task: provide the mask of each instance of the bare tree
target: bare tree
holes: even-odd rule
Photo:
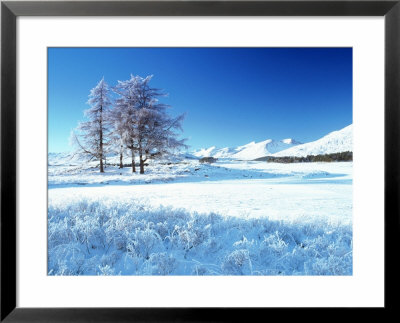
[[[131,79],[124,81],[118,81],[117,86],[112,90],[120,96],[115,102],[114,108],[112,113],[114,122],[114,130],[118,135],[125,147],[131,151],[132,161],[132,171],[135,172],[135,155],[137,154],[139,158],[140,173],[143,174],[145,163],[149,158],[157,156],[163,156],[172,152],[173,150],[185,147],[184,140],[177,140],[177,130],[182,130],[181,126],[184,116],[182,115],[175,118],[170,117],[167,113],[168,106],[159,102],[159,98],[166,95],[158,89],[150,87],[149,83],[153,76],[142,77],[131,75]]]
[[[89,160],[99,160],[100,164],[100,172],[103,173],[104,169],[103,161],[105,160],[108,143],[106,139],[108,135],[110,123],[109,122],[108,114],[111,103],[109,96],[109,88],[103,77],[96,86],[90,91],[88,103],[91,107],[83,112],[88,121],[80,122],[77,128],[78,135],[73,131],[73,140],[77,147],[77,153],[87,156]]]
[[[136,75],[135,90],[136,99],[135,122],[135,137],[137,145],[136,150],[138,151],[140,172],[143,175],[145,163],[151,156],[162,156],[170,153],[174,150],[185,146],[183,140],[177,140],[177,130],[182,130],[183,115],[173,118],[168,115],[167,110],[169,106],[159,102],[158,98],[166,95],[158,89],[148,86],[153,76],[148,76],[144,79]]]
[[[120,149],[122,150],[126,148],[131,152],[132,172],[136,172],[135,163],[135,152],[137,151],[136,138],[136,123],[135,119],[137,106],[137,97],[135,92],[136,86],[136,78],[132,74],[130,79],[126,81],[118,81],[118,84],[113,89],[114,92],[119,95],[119,98],[115,101],[114,108],[112,112],[113,127],[114,133],[116,133],[119,140]],[[122,155],[120,152],[120,168],[122,163]]]

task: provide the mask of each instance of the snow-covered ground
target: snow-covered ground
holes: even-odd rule
[[[106,167],[106,174],[100,174],[95,162],[83,164],[54,155],[49,157],[49,274],[110,274],[235,275],[239,274],[284,275],[348,275],[352,273],[352,162],[283,164],[251,161],[221,160],[213,164],[201,164],[198,160],[184,159],[174,162],[152,162],[145,170],[145,174],[132,174],[129,166],[121,170],[114,166]]]
[[[319,180],[326,180],[333,181],[339,178],[341,182],[351,179],[351,163],[296,163],[290,164],[261,162],[257,161],[243,161],[222,159],[213,164],[201,163],[196,159],[179,159],[174,162],[162,161],[149,161],[149,167],[145,167],[145,174],[133,173],[130,167],[119,168],[114,166],[106,166],[105,173],[99,173],[98,162],[91,162],[83,163],[79,161],[62,163],[57,160],[49,162],[48,173],[48,187],[85,186],[97,184],[130,185],[135,184],[177,182],[204,182],[239,179],[271,179],[284,177],[290,182],[307,179]],[[117,164],[117,160],[113,159],[107,162]],[[128,163],[128,159],[123,160]]]
[[[123,202],[133,197],[152,207],[169,206],[199,212],[217,212],[225,216],[256,217],[266,217],[276,220],[294,220],[303,221],[316,216],[340,223],[351,223],[352,187],[352,162],[334,163],[303,163],[291,164],[256,162],[223,161],[212,164],[202,164],[197,161],[185,161],[169,165],[164,163],[156,164],[148,168],[146,174],[132,174],[129,167],[120,170],[115,167],[106,168],[106,174],[100,174],[97,168],[78,169],[74,168],[66,175],[49,170],[49,201],[54,205],[73,202],[84,197],[89,200],[107,200]]]

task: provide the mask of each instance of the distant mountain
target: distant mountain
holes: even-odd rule
[[[293,147],[273,154],[272,156],[280,157],[289,156],[305,157],[308,155],[315,155],[336,153],[348,151],[353,151],[352,143],[353,133],[353,129],[352,124],[342,129],[330,133],[318,140]]]
[[[222,159],[253,160],[267,156],[284,157],[296,156],[297,157],[305,157],[308,155],[314,155],[329,154],[349,151],[353,151],[352,143],[353,127],[350,125],[340,130],[332,132],[318,140],[303,144],[295,140],[290,138],[279,140],[268,139],[260,142],[251,142],[245,145],[229,148],[218,148],[214,146],[208,148],[204,148],[190,153],[188,152],[178,154],[176,157],[190,159],[196,158],[211,157]],[[79,164],[86,161],[83,157],[69,153],[48,153],[48,164],[52,166],[61,165],[70,165]],[[119,163],[119,156],[117,155],[107,157],[107,163]],[[130,154],[124,156],[124,162],[130,163],[131,159]]]
[[[245,145],[232,148],[218,148],[214,146],[208,148],[204,148],[193,152],[193,155],[200,158],[205,157],[224,158],[244,160],[253,160],[257,158],[268,156],[281,151],[295,146],[301,144],[301,143],[293,139],[287,139],[278,141],[270,139],[265,140],[261,142],[251,142]]]

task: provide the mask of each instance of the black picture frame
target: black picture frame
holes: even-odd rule
[[[385,16],[385,173],[384,177],[385,185],[385,309],[377,309],[373,312],[368,311],[369,316],[373,315],[382,320],[382,311],[396,311],[396,295],[399,279],[398,268],[395,264],[398,256],[399,218],[399,209],[400,149],[399,145],[400,107],[400,0],[358,1],[334,1],[330,0],[296,1],[258,0],[260,1],[73,1],[60,2],[56,1],[2,1],[1,6],[1,286],[1,322],[79,322],[94,321],[98,322],[187,321],[236,321],[244,317],[251,321],[260,315],[264,316],[266,310],[280,311],[289,309],[197,308],[59,308],[16,308],[17,291],[16,278],[16,205],[17,182],[16,177],[16,138],[17,134],[16,115],[16,21],[18,16]],[[331,317],[341,317],[331,309],[326,309]],[[304,314],[304,309],[290,309],[299,312]]]

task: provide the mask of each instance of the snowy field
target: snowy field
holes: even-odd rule
[[[132,174],[129,166],[121,170],[114,166],[107,166],[103,175],[99,173],[96,163],[88,163],[83,166],[78,162],[50,156],[48,176],[49,197],[49,269],[49,275],[283,275],[352,275],[352,162],[283,164],[248,161],[221,160],[213,164],[202,164],[192,158],[173,162],[151,162],[144,175]]]

